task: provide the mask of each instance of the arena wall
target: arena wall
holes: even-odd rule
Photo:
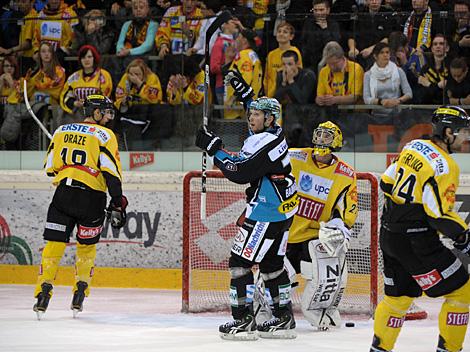
[[[118,231],[111,228],[107,223],[97,248],[96,268],[93,285],[112,287],[140,287],[177,289],[181,288],[182,238],[182,213],[183,205],[182,182],[185,172],[124,172],[124,191],[130,202],[128,209],[128,224]],[[0,283],[30,284],[35,282],[42,249],[45,244],[42,234],[46,213],[54,191],[51,180],[40,171],[0,171]],[[463,174],[461,180],[456,207],[460,214],[468,223],[470,219],[470,174]],[[73,267],[75,256],[75,239],[69,245],[63,258],[57,280],[57,284],[71,284],[73,280]]]

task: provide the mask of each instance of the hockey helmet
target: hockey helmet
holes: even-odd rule
[[[113,103],[110,98],[103,95],[97,94],[93,94],[95,95],[90,95],[86,97],[83,108],[84,108],[84,115],[87,117],[93,117],[95,109],[99,109],[102,114],[109,113],[113,120],[115,112]]]
[[[318,127],[314,130],[312,138],[313,148],[315,155],[323,156],[340,150],[343,145],[343,138],[342,133],[339,127],[331,121],[327,121],[318,125]]]
[[[264,111],[265,115],[265,121],[270,115],[274,115],[274,123],[278,123],[281,115],[281,106],[277,99],[273,98],[265,97],[261,97],[250,102],[249,109]]]
[[[448,106],[443,106],[434,111],[432,118],[433,135],[440,137],[442,139],[444,136],[444,132],[445,128],[450,128],[455,135],[462,128],[470,128],[470,118],[466,111],[462,108],[457,106],[453,106],[447,105]]]

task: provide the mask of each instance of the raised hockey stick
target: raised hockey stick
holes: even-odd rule
[[[28,112],[33,119],[49,139],[50,140],[52,140],[52,136],[35,114],[29,102],[27,92],[27,82],[25,78],[23,86],[24,90],[23,94],[24,96],[24,101]]]
[[[209,93],[210,79],[209,72],[210,58],[209,45],[212,36],[219,27],[230,19],[232,15],[229,11],[223,11],[212,23],[209,27],[206,32],[205,44],[204,73],[205,77],[204,82],[204,91],[203,114],[203,126],[205,130],[207,130],[209,115]],[[207,179],[206,175],[207,165],[207,152],[203,150],[202,157],[201,199],[200,217],[203,221],[206,217],[206,187]]]

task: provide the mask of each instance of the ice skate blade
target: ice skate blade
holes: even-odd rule
[[[259,335],[261,338],[270,339],[295,339],[297,336],[295,330],[291,329],[287,330],[279,330],[271,332],[265,332],[259,331]]]
[[[36,311],[37,319],[38,321],[42,320],[42,318],[45,312],[43,311]]]
[[[236,334],[224,333],[220,332],[220,337],[225,340],[245,341],[249,341],[258,340],[259,336],[257,331],[254,331],[250,332],[241,332]]]
[[[73,313],[73,317],[74,319],[77,318],[78,314],[79,313],[83,311],[80,309],[78,309],[72,308]]]

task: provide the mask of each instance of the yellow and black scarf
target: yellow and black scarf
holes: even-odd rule
[[[150,22],[149,20],[133,20],[129,26],[126,34],[124,46],[129,49],[137,47],[143,44],[146,38],[147,32]]]

